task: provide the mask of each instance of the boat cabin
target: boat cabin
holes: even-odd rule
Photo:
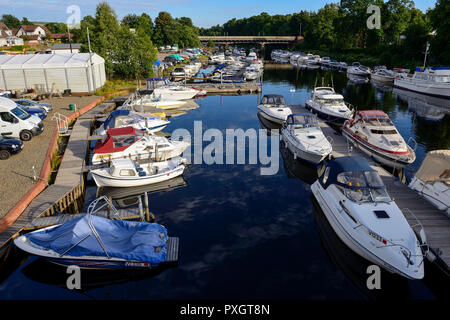
[[[318,121],[316,116],[310,113],[295,113],[297,114],[292,114],[288,116],[286,122],[286,126],[290,126],[294,129],[298,129],[312,127],[318,127]]]
[[[387,192],[384,184],[377,172],[369,164],[365,158],[358,156],[349,156],[336,158],[328,162],[319,178],[319,182],[325,190],[331,185],[335,185],[349,200],[360,203],[367,202],[390,202],[392,201]]]
[[[416,67],[416,71],[414,74],[414,79],[419,79],[417,80],[425,81],[441,83],[450,83],[450,67],[440,67],[426,68],[418,67],[417,69]]]
[[[128,148],[128,147],[144,137],[144,131],[136,129],[132,127],[125,127],[121,128],[108,129],[106,137],[96,143],[94,150],[95,154],[120,152]]]
[[[142,118],[141,117],[137,115],[132,113],[131,114],[129,110],[115,110],[108,116],[103,125],[103,126],[105,130],[123,127],[130,125],[140,120]],[[153,118],[148,118],[151,119]]]
[[[286,102],[283,96],[281,95],[270,94],[268,95],[264,95],[261,101],[261,104],[278,105],[286,105]]]

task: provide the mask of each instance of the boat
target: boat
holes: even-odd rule
[[[421,247],[426,248],[426,240],[424,231],[418,220],[417,231],[411,228],[403,213],[387,193],[386,188],[377,171],[373,169],[365,158],[357,156],[336,158],[328,162],[326,166],[319,175],[318,180],[312,184],[311,189],[314,196],[334,231],[349,248],[367,260],[389,271],[410,279],[422,279],[424,275],[424,254]],[[417,239],[415,231],[419,235]]]
[[[255,60],[257,60],[257,54],[254,52],[250,52],[246,58],[246,61],[249,62]]]
[[[352,74],[347,73],[347,78],[349,79],[349,83],[350,85],[355,84],[364,84],[369,82],[369,78],[365,76],[358,75]]]
[[[373,72],[371,74],[371,80],[383,83],[387,83],[389,84],[393,83],[395,78],[395,74],[393,71],[389,70],[384,66],[380,66],[375,68]]]
[[[450,67],[438,67],[426,68],[418,67],[412,77],[408,76],[404,77],[399,76],[394,79],[394,87],[436,97],[446,99],[450,99]]]
[[[345,122],[341,132],[347,139],[350,142],[366,154],[383,164],[395,168],[402,168],[414,162],[416,158],[415,152],[404,140],[397,130],[387,114],[380,110],[372,110],[362,111],[356,111],[355,117]]]
[[[352,65],[347,68],[347,73],[350,74],[367,77],[368,76],[371,74],[371,71],[369,67],[361,65],[359,62],[354,62]]]
[[[258,110],[260,111],[261,116],[267,119],[267,120],[282,124],[286,121],[287,117],[292,113],[291,109],[287,105],[283,95],[269,94],[262,97],[261,102],[258,106]]]
[[[183,153],[186,148],[190,146],[190,143],[182,141],[173,141],[161,136],[151,135],[144,131],[136,129],[132,127],[125,127],[121,128],[108,129],[106,135],[103,139],[96,142],[92,159],[92,165],[110,162],[110,160],[131,157],[135,160],[153,160],[162,161],[179,156]]]
[[[121,110],[129,107],[129,109],[135,109],[138,107],[143,107],[141,108],[147,107],[161,109],[166,110],[175,109],[185,105],[187,101],[177,100],[165,100],[155,94],[154,91],[150,91],[151,93],[142,95],[136,92],[121,106]]]
[[[445,213],[448,218],[450,218],[450,150],[436,150],[428,152],[420,167],[409,184],[409,188],[410,188],[416,191],[437,208]]]
[[[296,113],[288,116],[286,122],[281,131],[282,139],[285,143],[285,146],[294,154],[294,159],[298,158],[314,164],[318,164],[331,155],[332,149],[331,144],[325,136],[319,126],[318,121],[316,116],[310,113]]]
[[[18,248],[26,252],[48,260],[53,263],[65,266],[77,266],[83,269],[150,269],[162,264],[177,261],[178,243],[178,238],[169,238],[166,228],[161,224],[120,220],[112,220],[93,214],[91,202],[90,210],[87,214],[61,224],[41,229],[15,238],[14,243]],[[113,205],[103,197],[101,198],[111,206]]]
[[[90,171],[95,182],[98,187],[135,187],[162,182],[174,178],[183,174],[187,160],[183,158],[177,158],[171,159],[161,162],[150,162],[145,164],[141,164],[129,158],[111,160],[110,167],[91,170]]]
[[[353,113],[346,104],[342,95],[336,93],[332,87],[316,87],[313,92],[312,98],[305,103],[305,107],[310,110],[321,118],[328,121],[340,124],[351,118]]]
[[[146,130],[151,133],[154,133],[160,131],[166,127],[170,122],[160,117],[154,116],[149,117],[143,116],[137,113],[132,112],[128,110],[115,110],[109,115],[101,126],[96,130],[95,129],[95,134],[100,136],[105,135],[107,130],[109,129],[126,127],[130,126],[136,129],[142,130]]]
[[[162,100],[185,100],[192,99],[200,93],[198,89],[175,85],[170,82],[167,78],[147,78],[147,90],[153,90],[154,94]]]

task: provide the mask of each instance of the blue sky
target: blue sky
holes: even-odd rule
[[[143,12],[147,13],[154,19],[160,11],[167,11],[174,17],[186,16],[191,18],[196,26],[205,27],[223,23],[234,17],[239,18],[247,17],[264,12],[271,14],[284,14],[296,12],[303,10],[316,11],[327,3],[338,1],[322,0],[225,0],[218,1],[206,0],[107,0],[120,18],[129,13],[139,14]],[[76,5],[80,7],[81,17],[94,14],[96,5],[102,0],[0,0],[0,14],[12,14],[20,18],[25,17],[32,21],[51,21],[66,22],[69,15],[66,11],[69,6]],[[435,6],[436,0],[415,0],[416,7],[424,11]]]

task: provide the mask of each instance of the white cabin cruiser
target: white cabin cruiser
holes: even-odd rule
[[[136,96],[134,100],[130,100],[129,103],[130,106],[138,106],[155,108],[162,109],[175,109],[185,105],[187,101],[175,100],[165,100],[158,96],[153,92],[153,94],[140,96],[140,97]]]
[[[130,127],[108,129],[106,136],[95,144],[94,151],[92,158],[92,164],[108,163],[111,160],[130,157],[136,160],[142,160],[153,159],[156,161],[162,161],[179,156],[184,152],[186,148],[190,146],[190,143],[182,141],[173,141],[161,136],[150,135],[143,131]]]
[[[160,131],[166,127],[170,122],[160,117],[154,116],[148,117],[132,112],[128,110],[115,110],[108,116],[104,122],[95,132],[95,134],[100,136],[105,135],[107,130],[109,129],[126,127],[130,126],[136,129],[142,130],[146,130],[151,133],[154,133]]]
[[[199,94],[198,90],[191,88],[177,85],[173,84],[166,78],[148,78],[147,81],[147,90],[153,90],[153,94],[163,100],[186,100],[194,98],[195,96]]]
[[[371,71],[369,67],[361,65],[359,62],[354,62],[352,65],[347,68],[347,72],[348,74],[352,74],[358,76],[362,76],[366,77],[370,75],[371,73]]]
[[[380,67],[374,69],[374,70],[371,75],[371,80],[377,81],[383,83],[393,83],[395,78],[395,74],[393,71],[389,70],[384,66],[380,66]]]
[[[397,77],[394,81],[394,87],[415,92],[446,99],[450,99],[450,67],[435,67],[431,68],[418,68],[417,67],[413,77]]]
[[[379,162],[390,167],[397,168],[402,168],[414,162],[416,158],[415,151],[406,143],[393,124],[385,112],[378,110],[369,110],[365,111],[357,111],[353,119],[346,121],[342,129],[342,133],[352,144],[356,146],[362,151]]]
[[[420,237],[420,242],[402,212],[388,194],[384,184],[377,172],[369,165],[366,159],[358,156],[351,157],[340,157],[330,161],[317,180],[311,187],[312,192],[330,224],[341,240],[352,250],[367,260],[382,267],[390,272],[395,273],[410,279],[422,279],[424,275],[424,256],[421,246],[427,245],[422,227],[419,233]]]
[[[310,110],[321,118],[325,120],[337,123],[342,123],[347,120],[351,118],[353,113],[346,104],[342,95],[336,93],[332,87],[316,87],[313,92],[312,98],[305,103],[305,107]]]
[[[90,170],[93,178],[98,187],[134,187],[157,183],[171,179],[182,175],[187,161],[183,158],[176,158],[161,162],[152,162],[141,164],[129,158],[111,160],[110,167],[98,169]]]
[[[408,188],[415,190],[427,200],[440,210],[442,210],[450,219],[450,150],[435,150],[428,153],[421,166],[410,183]]]
[[[270,95],[264,95],[261,102],[258,106],[258,108],[262,116],[268,120],[281,124],[285,122],[287,118],[292,112],[290,108],[286,104],[284,97],[280,95],[268,94]]]
[[[281,131],[283,141],[285,142],[285,146],[294,154],[294,158],[298,157],[311,163],[318,164],[331,154],[332,150],[331,144],[324,135],[318,123],[316,116],[310,113],[297,113],[289,115]]]

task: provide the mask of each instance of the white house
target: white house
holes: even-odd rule
[[[22,35],[29,36],[40,36],[40,38],[45,38],[46,35],[51,33],[45,26],[35,25],[21,25],[16,34],[17,37],[24,36]]]

